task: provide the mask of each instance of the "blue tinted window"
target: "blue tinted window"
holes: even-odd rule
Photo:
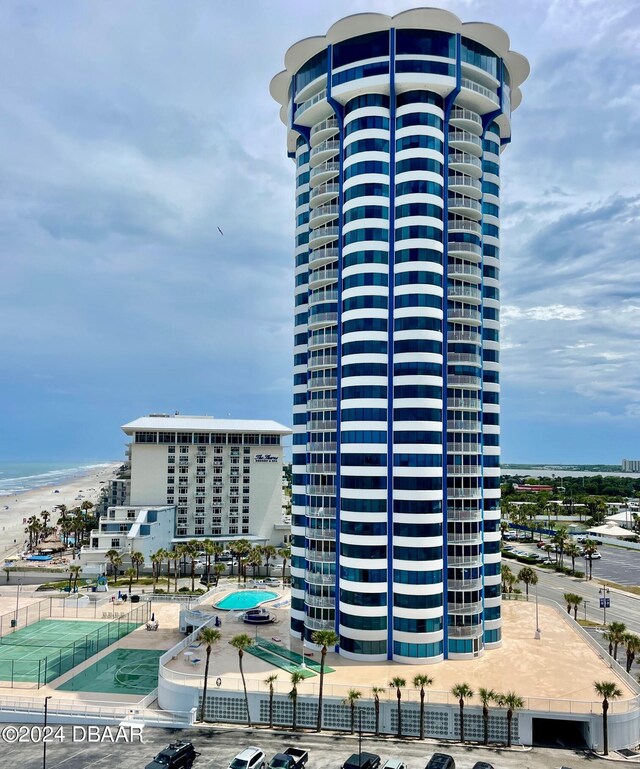
[[[380,616],[366,616],[350,615],[340,611],[340,623],[342,626],[361,630],[384,630],[387,626],[387,619],[386,615]],[[375,580],[381,582],[385,580]]]
[[[394,654],[406,657],[435,657],[443,654],[443,642],[441,641],[435,643],[423,644],[416,644],[394,641]]]
[[[433,172],[441,175],[443,171],[443,167],[442,163],[431,158],[419,157],[414,157],[399,161],[396,165],[396,173],[400,174],[400,173],[412,171],[424,171]]]
[[[358,318],[342,324],[342,330],[343,334],[362,331],[387,331],[387,320],[383,318]]]
[[[397,490],[438,490],[442,489],[442,477],[436,477],[427,476],[417,477],[409,477],[402,476],[394,478],[393,488]]]
[[[443,190],[442,185],[436,183],[436,182],[424,180],[411,180],[396,185],[396,196],[400,196],[406,194],[433,194],[441,197]]]
[[[380,228],[364,228],[362,229],[353,230],[343,235],[343,245],[348,245],[355,242],[374,241],[388,242],[389,235],[388,230]]]
[[[387,368],[385,364],[379,363],[359,363],[359,364],[342,365],[342,377],[357,376],[386,376],[387,372]]]
[[[428,31],[417,29],[398,29],[396,33],[396,51],[397,55],[408,54],[423,56],[437,56],[445,58],[456,58],[456,42],[455,35],[450,33],[437,31]]]
[[[443,598],[441,593],[429,595],[393,593],[394,605],[399,608],[426,609],[439,607],[443,605]],[[404,560],[430,560],[442,557],[442,548],[404,548],[394,547],[394,557]],[[416,557],[416,555],[424,553],[426,557]],[[406,550],[414,557],[407,557]],[[400,555],[396,554],[399,550],[404,552]],[[426,555],[431,552],[435,555]]]
[[[435,514],[442,512],[442,505],[441,501],[435,500],[394,500],[393,505],[393,510],[397,513],[405,513],[418,515]]]
[[[356,61],[372,58],[375,58],[389,55],[389,31],[381,31],[358,36],[333,45],[333,68],[335,69],[349,64]]]
[[[361,152],[374,151],[389,152],[389,141],[384,139],[372,137],[358,140],[351,143],[345,147],[345,157],[349,157],[354,154]]]
[[[347,210],[344,214],[344,225],[352,221],[370,218],[387,220],[389,217],[389,209],[385,206],[380,206],[369,205],[365,206],[358,206]]]
[[[343,453],[341,456],[341,466],[361,466],[365,467],[378,466],[386,466],[387,462],[386,454],[359,454]],[[353,388],[345,388],[349,390]]]
[[[443,142],[435,137],[428,135],[421,134],[419,135],[412,135],[403,137],[396,140],[396,149],[398,152],[403,150],[419,148],[420,149],[432,149],[442,153],[443,146]]]
[[[482,164],[482,169],[484,173],[490,173],[499,176],[499,166],[494,162],[485,160]]]
[[[364,196],[377,196],[388,197],[389,193],[389,186],[381,183],[364,183],[348,188],[344,194],[344,202],[347,202],[352,199]]]
[[[348,101],[345,107],[345,115],[357,109],[367,107],[378,107],[389,108],[389,97],[381,94],[363,94]]]
[[[363,522],[347,521],[343,520],[341,523],[341,533],[346,534],[369,536],[386,536],[387,532],[387,524],[383,522]]]
[[[387,435],[386,431],[371,431],[369,430],[353,431],[346,430],[341,432],[341,442],[346,444],[349,443],[357,444],[362,443],[386,443],[387,439]]]
[[[396,119],[396,128],[399,129],[410,126],[430,126],[442,130],[443,126],[443,122],[442,118],[430,112],[419,111],[421,112],[413,112],[401,116]]]
[[[396,209],[396,218],[400,218],[410,216],[427,216],[442,220],[443,216],[443,211],[442,207],[434,204],[428,203],[415,202],[397,206]]]
[[[442,376],[442,365],[438,363],[434,363],[421,361],[412,361],[410,362],[395,363],[393,370],[395,376]]]
[[[343,511],[354,512],[364,512],[368,513],[381,512],[386,512],[386,500],[382,499],[350,499],[343,496],[341,499],[341,508]]]
[[[407,330],[431,330],[440,331],[442,327],[442,320],[437,318],[422,316],[416,317],[408,317],[396,318],[394,322],[394,330],[398,331]]]
[[[381,286],[388,286],[388,276],[384,273],[358,273],[349,276],[343,280],[343,289],[347,289],[358,286],[372,285]]]
[[[342,355],[361,354],[386,354],[387,350],[387,342],[378,340],[360,340],[352,342],[348,342],[343,345],[342,350]]]
[[[396,73],[427,73],[455,77],[455,66],[444,62],[425,60],[396,60]]]
[[[413,306],[430,307],[442,309],[442,298],[433,294],[410,294],[400,295],[395,297],[395,307],[398,308]]]
[[[424,571],[398,570],[394,569],[393,574],[393,581],[400,584],[436,584],[442,582],[443,576],[442,570],[428,571]]]
[[[342,388],[342,399],[361,398],[387,398],[387,387],[376,385],[362,385],[360,386],[351,386]],[[344,463],[347,456],[359,456],[357,455],[346,455],[341,459]]]
[[[423,225],[412,225],[408,226],[396,228],[395,233],[395,237],[396,241],[407,239],[427,239],[434,240],[438,242],[442,242],[443,236],[443,232],[439,228]]]
[[[374,115],[370,116],[365,116],[355,119],[345,125],[345,136],[349,136],[353,132],[364,129],[377,129],[388,130],[389,126],[389,119],[386,117]]]
[[[423,261],[432,262],[438,264],[442,264],[443,256],[442,252],[433,249],[413,248],[411,249],[401,249],[395,252],[395,262],[400,263],[412,261]]]
[[[348,166],[345,170],[345,181],[355,176],[369,173],[374,174],[388,174],[389,170],[389,164],[385,162],[369,160],[367,161],[362,161]]]
[[[433,632],[441,630],[443,626],[442,617],[423,619],[414,619],[394,617],[394,629],[405,632],[418,633],[422,633]]]
[[[340,648],[348,652],[366,655],[386,655],[386,643],[384,640],[376,641],[365,641],[351,638],[341,635],[340,638]]]
[[[295,77],[295,87],[296,93],[303,89],[307,85],[321,75],[327,73],[327,53],[326,49],[318,53],[303,65],[298,71]]]
[[[377,62],[362,65],[347,69],[332,75],[332,85],[334,86],[368,77],[381,75],[389,73],[389,62]]]
[[[401,421],[442,421],[442,409],[424,408],[412,407],[410,408],[395,408],[393,411],[394,420]],[[435,455],[418,455],[422,458],[426,457],[433,458]],[[435,466],[426,464],[422,466]]]
[[[442,432],[432,431],[417,431],[394,431],[393,438],[395,444],[405,444],[409,443],[428,444],[432,444],[437,445],[442,444]]]
[[[343,409],[341,413],[341,417],[344,422],[349,421],[387,421],[386,409],[366,408],[354,408],[352,409]]]
[[[387,573],[385,569],[360,569],[341,566],[340,569],[340,576],[345,579],[351,581],[369,583],[386,582],[387,577]]]
[[[463,37],[461,43],[461,61],[466,62],[484,70],[496,78],[498,74],[498,57],[488,48],[480,43]]]
[[[404,285],[429,285],[442,286],[442,275],[438,273],[425,271],[405,271],[395,274],[395,283],[397,286]]]
[[[343,257],[343,267],[346,267],[358,264],[371,264],[375,263],[380,264],[388,264],[388,254],[386,251],[369,250],[363,251],[351,252]]]
[[[405,398],[427,398],[442,399],[442,389],[443,388],[431,385],[399,385],[393,387],[394,398],[398,399]]]
[[[387,309],[388,305],[388,298],[384,296],[371,295],[373,296],[360,296],[352,297],[343,301],[343,311],[346,311],[354,309],[375,308]]]
[[[419,103],[427,103],[443,108],[443,100],[441,96],[432,92],[421,90],[414,90],[402,93],[397,96],[397,107],[399,108],[408,104]]]
[[[442,536],[442,524],[438,523],[420,524],[422,523],[395,522],[393,525],[393,532],[394,536],[411,537],[437,537]]]

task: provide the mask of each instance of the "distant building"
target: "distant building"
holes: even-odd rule
[[[141,552],[144,556],[146,564],[150,564],[150,556],[159,549],[170,547],[175,525],[175,507],[167,506],[150,508],[149,507],[109,507],[105,515],[101,517],[97,529],[91,532],[89,547],[82,547],[80,557],[83,568],[88,573],[105,571],[107,564],[106,553],[113,549],[125,555],[134,552]]]
[[[623,459],[621,467],[622,472],[640,472],[640,460],[631,460]]]
[[[554,490],[552,486],[545,485],[523,484],[513,484],[514,491],[533,492],[551,492]]]
[[[176,506],[176,516],[174,538],[178,540],[202,537],[225,541],[244,538],[254,542],[280,544],[283,536],[274,534],[274,527],[282,525],[282,481],[283,459],[282,437],[291,433],[290,429],[273,421],[217,419],[208,416],[150,415],[124,425],[122,430],[133,439],[129,447],[131,469],[130,506]]]

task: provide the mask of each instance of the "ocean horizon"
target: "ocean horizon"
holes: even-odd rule
[[[93,470],[110,465],[116,460],[111,461],[81,462],[0,462],[0,497],[16,494],[49,485],[62,484],[76,477],[84,475]]]

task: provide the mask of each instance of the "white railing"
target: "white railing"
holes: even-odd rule
[[[308,322],[309,326],[316,324],[330,324],[337,323],[337,312],[332,312],[328,313],[320,313],[312,315],[309,315]],[[333,385],[335,387],[335,379]]]
[[[329,194],[333,195],[339,193],[339,184],[334,182],[326,182],[326,183],[319,185],[311,190],[310,196],[310,200],[312,200],[316,197],[325,194]]]
[[[479,191],[483,188],[480,181],[464,174],[457,174],[449,174],[448,181],[449,186],[464,186],[471,187]]]
[[[452,308],[448,310],[448,318],[452,321],[456,319],[467,319],[480,320],[481,318],[480,312],[476,310],[459,308]]]
[[[479,158],[468,153],[462,152],[449,154],[448,159],[449,165],[454,164],[465,164],[473,166],[479,169],[482,167],[482,163]]]
[[[471,110],[464,108],[458,107],[454,107],[450,116],[450,120],[464,120],[472,122],[479,126],[482,126],[482,120],[480,116],[476,113]]]
[[[484,96],[497,105],[499,104],[499,99],[496,93],[489,89],[467,78],[461,78],[461,86],[481,95]]]
[[[480,408],[482,404],[479,399],[458,398],[450,398],[447,402],[447,407],[456,409],[465,409],[476,410]]]
[[[466,142],[474,145],[480,148],[482,147],[482,142],[479,137],[464,130],[457,130],[448,132],[448,138],[449,142]]]
[[[447,269],[449,276],[458,275],[471,276],[481,278],[481,271],[479,267],[469,264],[464,264],[455,263],[451,264],[448,264]]]
[[[318,93],[298,106],[295,112],[295,117],[296,119],[313,105],[318,103],[326,98],[327,92],[325,88]]]
[[[460,386],[481,387],[481,378],[477,376],[465,375],[449,375],[447,378],[448,385],[453,386]]]
[[[322,205],[317,208],[313,209],[310,216],[310,221],[312,221],[323,216],[330,216],[337,217],[339,212],[338,206],[334,205]]]
[[[312,137],[318,133],[325,130],[338,130],[338,125],[336,117],[330,117],[326,119],[315,125],[311,128],[310,135]]]
[[[474,255],[481,256],[482,254],[482,250],[480,246],[474,243],[470,243],[450,241],[448,244],[448,251],[466,252],[476,254]]]
[[[474,221],[461,219],[449,219],[448,224],[449,230],[462,230],[476,233],[481,235],[482,229],[481,225]]]
[[[447,296],[450,297],[459,296],[477,299],[481,299],[481,292],[479,288],[468,286],[450,285],[447,289]]]
[[[312,400],[307,402],[307,408],[310,410],[331,410],[336,408],[337,404],[337,401],[334,397],[329,399],[324,399]]]

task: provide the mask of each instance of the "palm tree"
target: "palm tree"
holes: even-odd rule
[[[583,598],[577,594],[573,593],[566,593],[562,596],[567,604],[567,613],[571,613],[572,607],[574,612],[574,618],[577,622],[577,615],[578,609],[583,600]]]
[[[384,692],[385,688],[373,686],[372,691],[374,698],[375,724],[375,736],[379,736],[379,728],[380,706],[380,694]]]
[[[506,594],[509,584],[513,584],[513,580],[514,576],[512,570],[507,564],[503,563],[501,566],[502,592]]]
[[[507,717],[507,747],[511,747],[512,741],[512,721],[514,711],[523,707],[524,705],[524,700],[513,692],[509,692],[505,694],[498,695],[498,704],[503,707],[507,707],[506,719]]]
[[[483,687],[479,687],[478,694],[482,704],[483,728],[483,744],[488,745],[489,718],[489,710],[488,705],[497,699],[497,693],[492,689],[487,689]]]
[[[217,562],[217,556],[221,554],[222,550],[222,546],[218,543],[210,539],[207,539],[200,543],[200,546],[206,557],[206,577],[208,582],[211,574],[211,559],[212,555]]]
[[[136,575],[136,568],[130,567],[125,570],[125,577],[127,577],[129,581],[128,594],[131,595],[132,587],[132,582]]]
[[[473,697],[474,691],[465,683],[453,685],[452,690],[451,690],[454,697],[458,698],[460,713],[460,739],[461,743],[464,743],[464,700]]]
[[[203,723],[205,719],[205,710],[209,669],[210,659],[213,644],[217,643],[221,637],[220,631],[209,627],[203,627],[198,634],[198,640],[206,645],[206,659],[204,675],[204,679],[201,712],[200,719]]]
[[[283,560],[282,574],[283,578],[283,585],[286,584],[286,567],[287,563],[291,558],[291,548],[288,544],[278,550],[278,556],[282,558]]]
[[[266,567],[266,576],[269,577],[270,576],[269,571],[270,566],[269,564],[270,560],[276,557],[277,553],[275,546],[271,545],[266,545],[262,547],[262,552],[264,559]]]
[[[117,567],[121,565],[122,559],[118,551],[114,549],[111,549],[105,553],[105,558],[110,562],[111,566],[112,574],[115,576],[117,572]]]
[[[291,699],[293,712],[292,715],[292,729],[295,733],[297,726],[297,698],[298,694],[297,689],[297,685],[304,679],[304,675],[300,670],[296,670],[291,673],[292,690],[289,693],[289,698]]]
[[[229,643],[238,650],[239,668],[243,685],[247,715],[248,726],[251,727],[251,723],[248,698],[242,660],[243,660],[244,652],[253,644],[253,640],[246,632],[233,637]]]
[[[559,556],[559,565],[563,566],[564,551],[568,541],[568,530],[566,526],[559,526],[557,529],[552,541],[553,541],[557,548],[557,552]]]
[[[425,687],[433,685],[433,679],[427,675],[423,674],[417,674],[413,680],[413,686],[419,689],[420,695],[420,717],[419,726],[420,740],[424,739],[424,711]]]
[[[130,559],[132,564],[135,568],[136,572],[136,581],[139,581],[139,570],[141,565],[144,565],[145,559],[144,554],[138,551],[135,551],[131,553]]]
[[[200,552],[201,548],[200,541],[193,539],[187,542],[185,546],[185,554],[190,560],[191,593],[195,592],[195,561]]]
[[[217,562],[219,563],[214,563],[213,570],[213,571],[216,576],[217,580],[219,580],[220,576],[224,573],[226,569],[226,564],[222,563]]]
[[[268,685],[269,689],[269,729],[273,728],[273,711],[274,689],[274,684],[277,679],[277,674],[271,674],[265,679],[264,683]]]
[[[319,684],[318,705],[316,731],[320,732],[322,724],[323,693],[323,689],[326,655],[329,647],[335,647],[339,640],[338,634],[331,630],[320,630],[313,633],[310,640],[315,644],[321,647],[321,659]]]
[[[397,703],[397,736],[402,737],[401,705],[401,688],[406,687],[406,680],[401,677],[395,677],[387,684],[391,687],[396,689]]]
[[[610,643],[613,643],[613,658],[617,661],[618,646],[624,643],[624,641],[627,629],[625,624],[620,622],[611,622],[608,627]]]
[[[603,681],[594,683],[594,689],[602,698],[603,740],[603,755],[608,755],[608,730],[607,715],[609,707],[609,701],[618,698],[622,696],[622,692],[615,682],[609,682]]]
[[[77,593],[77,584],[79,575],[82,571],[82,567],[78,565],[70,565],[70,571],[73,576],[73,591]]]
[[[261,549],[259,546],[254,548],[247,554],[246,559],[246,564],[252,566],[252,577],[255,582],[256,576],[256,569],[262,565],[262,560],[263,558]]]
[[[347,694],[346,698],[343,700],[343,704],[350,707],[350,716],[351,734],[354,734],[355,730],[355,709],[356,703],[362,696],[362,692],[356,689],[350,689]]]
[[[588,572],[589,570],[588,579],[592,580],[593,554],[597,552],[597,548],[596,543],[592,540],[587,539],[583,544],[583,553],[588,562]]]
[[[162,547],[152,554],[150,558],[152,563],[153,571],[153,586],[154,592],[160,575],[162,564],[167,555],[166,550],[165,551]]]
[[[543,547],[542,549],[546,552],[548,558],[548,562],[551,562],[551,553],[553,549],[554,549],[552,545],[548,543],[546,543]]]
[[[517,578],[518,582],[525,584],[526,594],[527,600],[529,595],[529,585],[537,585],[538,581],[538,576],[534,569],[528,566],[524,566],[518,573]]]
[[[575,559],[580,556],[581,552],[577,544],[573,540],[567,544],[565,550],[565,554],[571,558],[572,566],[572,572],[575,576]]]
[[[165,557],[167,560],[167,592],[169,592],[171,587],[171,562],[174,557],[174,553],[171,549],[165,552]]]
[[[88,500],[85,500],[81,503],[80,508],[83,512],[83,517],[86,518],[88,514],[89,510],[90,510],[94,507],[93,503]]]
[[[640,653],[640,636],[630,632],[625,634],[624,643],[626,647],[626,671],[629,673],[637,654]]]

